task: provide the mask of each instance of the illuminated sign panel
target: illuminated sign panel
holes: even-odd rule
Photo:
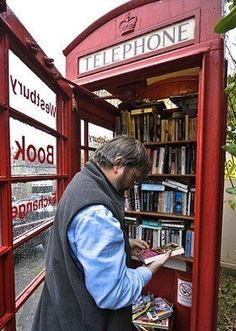
[[[110,65],[118,63],[124,60],[130,59],[136,56],[145,54],[167,48],[171,46],[175,46],[190,40],[194,40],[195,21],[194,17],[186,20],[179,22],[158,30],[142,35],[138,37],[119,44],[113,46],[92,54],[83,57],[79,59],[79,74],[84,73]]]
[[[57,114],[56,101],[56,94],[34,73],[16,56],[13,52],[9,51],[9,91],[10,107],[11,107],[29,116],[54,129],[56,129],[56,118]]]

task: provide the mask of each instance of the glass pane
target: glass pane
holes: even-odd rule
[[[92,147],[97,148],[104,144],[107,141],[111,140],[113,137],[113,131],[109,130],[91,123],[88,123],[88,135],[89,147]]]
[[[80,121],[81,125],[81,145],[84,146],[84,120],[82,120]]]
[[[10,107],[11,107],[27,115],[52,128],[56,130],[56,116],[57,112],[56,103],[56,94],[35,74],[13,53],[9,50],[9,95]]]
[[[89,160],[93,159],[94,151],[89,151]]]
[[[85,162],[84,156],[85,158],[84,154],[84,150],[82,148],[81,150],[81,157],[80,161],[81,163],[81,167],[83,167]]]
[[[39,235],[18,247],[14,251],[14,257],[15,263],[14,267],[15,281],[15,296],[17,297],[29,284],[45,267],[45,253],[49,234],[50,230],[48,229]]]
[[[49,180],[47,181],[39,181],[23,183],[16,183],[12,184],[12,196],[14,197],[14,201],[12,201],[12,211],[13,233],[14,238],[23,234],[29,230],[46,222],[55,215],[56,209],[56,180],[53,181]]]
[[[16,314],[16,330],[19,331],[27,331],[31,330],[32,326],[33,320],[36,310],[43,287],[43,284],[41,284],[34,293],[24,304],[18,311]]]
[[[61,122],[62,120],[61,125],[61,131],[64,135],[65,131],[65,122],[64,124],[65,118],[65,102],[66,101],[62,100],[62,107]]]
[[[10,129],[11,151],[11,171],[13,176],[31,175],[35,175],[56,174],[57,170],[56,165],[57,162],[56,157],[56,139],[55,137],[33,127],[27,124],[21,122],[12,118],[10,120]]]

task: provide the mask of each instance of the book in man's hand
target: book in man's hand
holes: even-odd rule
[[[171,257],[178,255],[184,254],[184,249],[183,247],[171,242],[171,243],[168,244],[164,246],[154,249],[146,249],[141,251],[136,257],[137,259],[147,265],[148,264],[150,263],[161,259],[165,253],[171,250]]]

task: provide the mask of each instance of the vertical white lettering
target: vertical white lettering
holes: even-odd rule
[[[119,55],[119,51],[120,47],[114,47],[112,50],[112,62],[115,62],[120,60]]]
[[[169,34],[170,33],[164,30],[163,33],[163,47],[168,46],[169,46],[168,43],[168,39],[173,45],[175,42],[175,32],[176,28],[174,27],[173,26],[172,32],[172,36]]]
[[[94,68],[97,68],[101,66],[101,61],[100,63],[101,59],[101,53],[98,53],[94,55],[94,66],[93,64]]]
[[[161,38],[159,34],[157,33],[156,33],[152,35],[148,38],[147,42],[147,46],[149,50],[154,50],[158,49],[158,46],[159,48],[161,42]]]
[[[107,61],[106,56],[107,58],[107,52],[105,51],[101,54],[103,54],[103,64],[104,66],[110,64],[110,62],[105,62]]]
[[[187,40],[188,40],[188,35],[184,36],[185,33],[189,33],[188,32],[187,26],[189,25],[188,21],[187,23],[181,24],[179,25],[178,30],[179,34],[178,32],[178,41],[181,42]]]
[[[82,60],[84,60],[86,64],[85,67],[86,65],[86,70],[84,71],[88,71],[89,69],[89,61],[91,58],[91,56],[87,56],[89,57],[86,57]]]
[[[132,47],[132,44],[131,43],[127,43],[123,45],[123,59],[126,59],[126,54],[129,53]]]
[[[137,40],[135,40],[134,45],[134,56],[138,55],[139,54],[143,54],[145,51],[145,38],[143,38],[145,37],[141,38]],[[141,48],[141,51],[138,51],[139,48]],[[140,42],[140,44],[137,43]]]

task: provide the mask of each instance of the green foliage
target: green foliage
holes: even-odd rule
[[[220,283],[218,301],[217,327],[217,331],[235,331],[236,323],[236,286],[235,282],[236,280],[236,276],[228,274],[221,270],[220,277]]]
[[[230,30],[236,27],[236,7],[233,7],[229,14],[222,18],[217,24],[214,29],[215,32],[220,33],[225,33]]]
[[[225,90],[228,98],[227,126],[227,132],[226,145],[221,147],[231,156],[227,157],[225,165],[225,172],[226,178],[230,180],[231,187],[227,188],[226,192],[234,196],[227,201],[230,207],[234,210],[236,210],[236,188],[232,180],[236,178],[236,114],[236,73],[234,72],[233,74],[228,76],[227,86]],[[232,29],[236,27],[236,0],[228,0],[230,12],[225,17],[221,18],[219,22],[215,25],[214,31],[218,33],[225,33]]]

